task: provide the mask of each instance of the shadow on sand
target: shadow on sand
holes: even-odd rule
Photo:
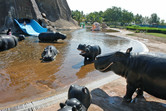
[[[131,103],[127,103],[123,102],[123,98],[121,97],[115,96],[111,96],[113,97],[109,96],[106,92],[105,93],[102,89],[98,88],[96,89],[95,89],[91,91],[92,99],[92,104],[94,104],[98,106],[105,111],[166,111],[166,104],[161,103],[157,102],[150,101],[146,101],[145,98],[135,98],[135,102]]]

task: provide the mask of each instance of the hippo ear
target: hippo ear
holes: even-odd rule
[[[72,91],[70,90],[73,89],[74,85],[71,85],[68,91],[68,92]]]
[[[84,87],[83,86],[82,91],[83,93],[88,94],[88,88]]]
[[[132,48],[133,47],[129,48],[126,50],[126,54],[130,54],[131,50],[132,52]]]
[[[59,104],[62,109],[65,105],[64,103],[63,103],[61,103]]]

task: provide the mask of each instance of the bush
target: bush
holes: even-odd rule
[[[142,32],[150,32],[153,33],[151,32],[156,33],[162,33],[166,34],[166,28],[160,28],[146,27],[137,26],[133,25],[135,26],[127,26],[126,29],[129,30],[136,30],[137,33]]]

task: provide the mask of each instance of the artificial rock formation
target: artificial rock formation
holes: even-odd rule
[[[66,0],[0,0],[0,16],[1,14],[0,23],[0,32],[9,28],[12,28],[12,30],[15,30],[16,28],[15,24],[13,20],[13,19],[17,18],[16,19],[24,18],[33,19],[40,22],[43,26],[49,28],[49,27],[64,28],[77,27],[77,23],[71,18],[71,11]]]

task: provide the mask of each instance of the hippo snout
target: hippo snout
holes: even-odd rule
[[[66,35],[64,33],[62,36],[62,40],[66,39]]]
[[[43,56],[43,60],[46,61],[52,61],[54,59],[50,56]]]

